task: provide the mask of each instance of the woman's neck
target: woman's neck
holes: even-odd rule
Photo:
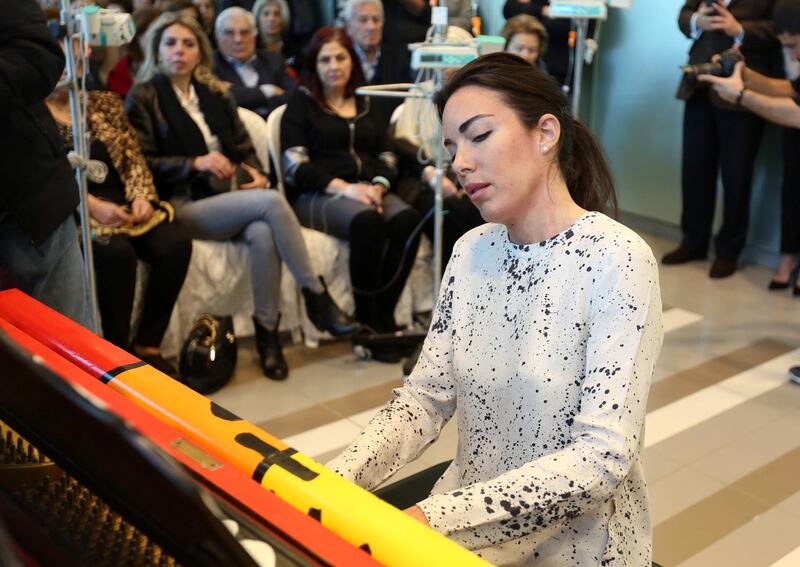
[[[562,232],[574,224],[587,211],[574,202],[562,177],[558,175],[555,179],[545,180],[541,187],[531,193],[532,197],[527,206],[523,208],[523,212],[510,222],[506,224],[510,240],[516,244],[530,244],[544,241]]]
[[[326,89],[324,93],[325,99],[329,105],[334,107],[342,105],[348,98],[345,94],[345,88],[335,88],[333,89]]]
[[[171,76],[170,81],[174,87],[176,87],[183,95],[188,96],[190,92],[191,79],[191,75],[184,76]]]

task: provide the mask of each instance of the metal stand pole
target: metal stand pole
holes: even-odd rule
[[[586,18],[575,18],[577,26],[575,54],[575,63],[573,87],[573,92],[571,108],[573,118],[578,119],[579,115],[580,104],[582,85],[582,78],[585,61],[586,37],[587,39],[589,20]]]
[[[61,0],[61,15],[62,23],[66,25],[67,33],[65,40],[66,63],[67,69],[67,80],[70,86],[69,96],[71,112],[74,150],[85,162],[89,157],[85,118],[82,111],[83,106],[82,91],[79,84],[77,60],[84,58],[82,53],[76,54],[72,42],[73,36],[80,33],[80,27],[74,18],[70,17],[69,0]],[[93,262],[93,255],[91,235],[90,215],[88,205],[88,185],[85,165],[77,165],[76,170],[76,178],[79,190],[80,200],[80,216],[83,254],[84,262],[84,277],[90,304],[90,327],[93,332],[99,332],[99,311],[96,292],[96,283]],[[79,44],[79,50],[84,46],[82,40]],[[89,63],[84,61],[84,66]]]
[[[440,283],[442,275],[442,254],[443,232],[443,201],[442,186],[444,173],[444,149],[439,142],[436,157],[435,169],[434,202],[434,218],[433,266],[432,289],[434,302],[438,299]],[[433,98],[441,89],[443,85],[443,71],[437,69],[434,88],[429,97],[433,105]],[[437,140],[442,137],[441,123],[437,123]]]

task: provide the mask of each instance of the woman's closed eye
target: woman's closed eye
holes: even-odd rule
[[[487,139],[492,132],[492,130],[489,130],[485,132],[474,137],[472,140],[473,143],[479,143]]]

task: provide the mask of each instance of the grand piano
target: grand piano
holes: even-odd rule
[[[486,565],[482,560],[258,428],[171,379],[20,292],[13,290],[0,292],[0,565],[195,565],[199,566],[390,565]]]

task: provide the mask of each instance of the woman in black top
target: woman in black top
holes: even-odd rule
[[[302,76],[303,87],[290,100],[281,124],[281,143],[288,195],[302,224],[350,242],[350,271],[355,298],[357,319],[378,331],[395,330],[394,310],[412,265],[419,241],[414,229],[419,221],[419,214],[390,191],[396,175],[396,158],[389,148],[386,120],[368,98],[354,95],[356,87],[363,83],[363,74],[349,37],[340,29],[325,26],[314,34]]]

